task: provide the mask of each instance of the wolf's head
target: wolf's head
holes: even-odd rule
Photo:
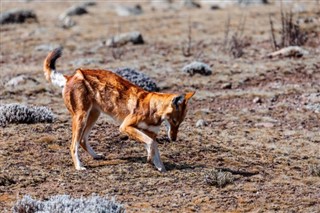
[[[189,100],[195,93],[196,92],[192,92],[188,93],[174,96],[171,100],[171,104],[169,105],[163,118],[167,128],[167,132],[168,136],[171,141],[175,141],[177,137],[178,131],[180,125],[183,121],[186,115],[187,111],[187,105]]]

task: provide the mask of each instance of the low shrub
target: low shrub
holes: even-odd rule
[[[124,207],[120,204],[116,202],[114,198],[110,200],[105,197],[101,197],[96,195],[92,195],[91,197],[86,198],[82,197],[77,199],[73,198],[68,195],[57,195],[52,197],[48,200],[42,201],[32,199],[29,195],[26,195],[13,206],[13,213],[58,213],[70,213],[68,212],[77,213],[121,213],[125,212]]]
[[[227,185],[228,184],[233,183],[234,179],[232,173],[228,172],[219,171],[219,170],[214,169],[205,173],[205,181],[207,184],[219,187],[223,187]]]
[[[20,104],[8,104],[4,105],[0,105],[0,126],[4,127],[5,126],[10,123],[32,123],[47,122],[51,123],[54,119],[54,115],[52,111],[49,108],[40,106],[28,106]]]

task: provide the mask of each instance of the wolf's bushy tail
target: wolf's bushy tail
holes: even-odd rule
[[[62,48],[60,47],[53,50],[53,51],[49,53],[44,61],[43,70],[44,70],[44,74],[46,78],[46,80],[50,82],[54,85],[56,86],[63,87],[66,83],[66,77],[62,74],[56,71],[55,67],[55,63],[58,58],[61,57],[62,53]]]

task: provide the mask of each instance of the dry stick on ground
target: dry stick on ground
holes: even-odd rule
[[[276,51],[279,47],[276,40],[275,36],[275,32],[272,19],[271,18],[271,14],[269,14],[270,29],[271,33],[272,43],[274,51],[275,49]]]
[[[229,49],[230,52],[234,58],[239,58],[244,54],[243,49],[245,44],[244,43],[243,37],[244,27],[246,22],[246,18],[244,17],[245,18],[241,18],[240,22],[237,28],[237,31],[232,35],[229,46],[230,46]]]
[[[269,20],[271,33],[271,37],[274,50],[277,50],[284,47],[293,46],[300,46],[304,44],[307,40],[307,36],[306,33],[302,32],[298,24],[293,22],[293,12],[291,11],[288,13],[284,13],[281,6],[281,12],[280,10],[281,16],[281,41],[278,45],[277,40],[275,34],[274,24],[271,18],[271,15],[269,15]]]
[[[182,51],[184,56],[188,57],[192,55],[192,29],[190,16],[189,15],[188,22],[188,38],[186,47],[184,44],[182,47]]]
[[[124,54],[124,52],[123,48],[119,46],[119,47],[115,44],[113,45],[112,46],[112,53],[113,59],[118,60],[118,59],[120,60]],[[117,27],[117,35],[120,35],[121,31],[121,26],[118,22]],[[114,43],[114,37],[111,39],[113,40],[112,43]]]
[[[225,48],[228,44],[228,38],[230,30],[230,18],[231,20],[230,15],[228,15],[228,18],[225,26],[225,30],[224,41],[223,45]]]
[[[239,25],[237,27],[236,32],[235,32],[232,34],[230,39],[229,40],[230,28],[230,21],[231,19],[229,14],[225,26],[225,32],[223,45],[223,49],[231,54],[234,58],[238,58],[242,56],[244,54],[243,49],[245,47],[245,43],[243,38],[245,23],[246,23],[246,19],[245,17],[241,18]]]

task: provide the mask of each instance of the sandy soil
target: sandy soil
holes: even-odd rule
[[[8,181],[0,186],[0,212],[9,211],[15,202],[27,193],[37,199],[44,199],[57,194],[69,194],[75,197],[86,196],[93,194],[116,196],[117,200],[124,204],[128,212],[320,212],[320,177],[311,176],[309,166],[320,164],[320,122],[319,118],[320,68],[320,31],[319,6],[314,2],[303,2],[306,11],[295,15],[295,19],[313,17],[313,22],[303,24],[303,29],[309,32],[309,40],[304,47],[310,54],[301,58],[265,58],[271,52],[269,14],[274,18],[276,30],[280,28],[280,12],[279,5],[232,7],[219,10],[210,10],[208,6],[201,9],[154,10],[146,3],[142,4],[144,14],[133,17],[118,17],[112,8],[113,3],[99,2],[97,6],[89,7],[89,14],[72,18],[78,23],[72,29],[62,29],[59,25],[58,16],[74,3],[1,2],[1,12],[13,8],[33,9],[38,17],[39,23],[2,25],[0,29],[0,104],[21,103],[50,107],[58,117],[52,124],[12,124],[0,130],[0,176]],[[178,92],[197,91],[196,95],[190,103],[189,114],[180,129],[177,142],[167,142],[163,126],[158,138],[161,155],[168,172],[161,174],[146,163],[146,154],[143,145],[120,135],[117,126],[102,116],[91,133],[90,142],[96,151],[105,155],[105,160],[95,161],[81,150],[80,155],[87,171],[76,171],[72,164],[69,148],[71,137],[70,117],[63,103],[60,90],[49,85],[45,80],[42,71],[42,63],[48,51],[35,49],[42,44],[60,45],[64,46],[64,55],[57,63],[58,70],[71,74],[79,58],[99,59],[82,67],[101,68],[112,68],[127,66],[140,70],[156,80],[164,92]],[[231,30],[236,29],[242,17],[246,17],[245,33],[248,43],[242,58],[235,59],[223,49],[225,24],[229,14],[231,18]],[[116,33],[139,30],[147,43],[143,45],[129,45],[113,51],[124,54],[120,59],[115,59],[110,48],[103,45],[103,41]],[[255,173],[248,176],[234,174],[235,182],[223,188],[208,185],[205,181],[205,173],[215,168],[224,168]],[[191,77],[182,73],[182,67],[196,59],[211,65],[213,72],[211,76],[196,75]],[[5,86],[6,82],[21,73],[36,79],[13,87]],[[192,27],[192,55],[187,57],[182,54],[182,47],[186,45],[188,37],[188,18]],[[196,121],[203,118],[209,125],[196,128]],[[230,86],[225,88],[227,82]]]

